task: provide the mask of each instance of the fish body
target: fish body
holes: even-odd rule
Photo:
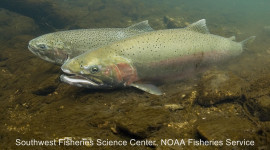
[[[243,52],[244,46],[247,42],[254,40],[254,36],[242,42],[237,42],[233,41],[234,37],[228,38],[210,34],[203,19],[183,29],[171,29],[155,31],[128,38],[103,47],[96,50],[91,53],[87,52],[68,61],[62,66],[62,70],[66,73],[71,74],[76,74],[73,76],[65,76],[64,74],[62,81],[66,82],[71,79],[75,79],[80,76],[89,81],[94,82],[83,87],[97,88],[99,87],[110,88],[122,86],[132,86],[153,94],[161,95],[161,91],[152,84],[158,81],[163,81],[169,78],[177,78],[188,72],[191,73],[195,73],[199,70],[209,66],[209,65],[224,61],[234,56],[237,56]],[[76,81],[72,83],[75,85]]]
[[[67,60],[79,55],[87,51],[91,51],[97,48],[114,42],[129,37],[146,32],[154,30],[149,26],[148,21],[144,21],[139,23],[138,23],[126,28],[111,28],[89,29],[80,29],[76,30],[62,31],[46,34],[38,37],[30,41],[28,47],[31,52],[43,59],[47,61],[61,65]]]

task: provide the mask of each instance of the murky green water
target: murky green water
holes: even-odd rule
[[[146,1],[140,0],[80,0],[76,1],[66,0],[27,0],[23,1],[15,0],[0,0],[0,106],[0,149],[145,149],[268,149],[270,132],[270,39],[270,13],[269,9],[270,1],[262,0],[257,1],[249,0],[205,0],[201,1],[197,0],[150,0]],[[205,72],[177,82],[158,86],[167,94],[160,96],[154,96],[133,88],[109,90],[95,90],[74,87],[60,82],[59,77],[62,73],[60,67],[42,60],[33,54],[27,49],[28,41],[42,34],[62,30],[86,28],[117,27],[126,27],[144,20],[149,20],[149,24],[156,30],[182,27],[201,19],[206,19],[208,28],[212,34],[228,37],[235,35],[237,42],[255,34],[256,39],[239,57],[231,59],[223,65],[214,65]],[[93,141],[93,146],[68,146],[58,141],[65,138],[75,141]],[[56,140],[56,146],[22,146],[31,140],[42,141]],[[98,139],[107,140],[118,141],[126,141],[128,146],[98,146]],[[216,141],[223,145],[209,146],[197,145],[191,141]],[[230,146],[230,139],[236,141],[254,141],[254,146],[249,146],[250,142],[244,142],[246,146]],[[169,139],[174,142],[183,140],[186,144],[165,145],[162,141]],[[148,143],[144,144],[140,141],[157,141],[154,145]],[[139,142],[133,146],[134,141],[130,139],[134,139]],[[26,143],[20,143],[23,139]]]

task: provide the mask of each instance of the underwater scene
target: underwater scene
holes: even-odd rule
[[[124,0],[0,0],[0,149],[6,150],[43,149],[59,150],[64,149],[86,149],[101,150],[105,149],[178,150],[186,149],[191,150],[232,150],[270,150],[270,21],[269,0]]]

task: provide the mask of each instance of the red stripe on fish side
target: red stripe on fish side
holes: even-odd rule
[[[122,81],[123,81],[128,85],[137,80],[138,79],[137,74],[137,73],[136,69],[131,66],[130,64],[125,63],[121,63],[116,65],[120,73],[120,75],[122,79]]]
[[[176,65],[188,63],[196,61],[200,63],[209,60],[207,61],[214,62],[219,61],[225,58],[231,54],[227,53],[223,53],[227,51],[228,50],[220,51],[212,50],[214,51],[204,52],[195,53],[191,55],[182,56],[170,59],[164,60],[157,62],[153,62],[149,64],[149,66],[154,67],[163,66]]]
[[[174,74],[165,74],[158,76],[153,77],[155,78],[146,78],[143,80],[139,80],[142,82],[169,82],[182,80],[190,78],[193,78],[194,76],[204,72],[209,68],[206,67],[202,67],[198,69],[192,68],[187,68],[185,69],[181,72],[177,72]]]

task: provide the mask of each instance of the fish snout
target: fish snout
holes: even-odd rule
[[[34,44],[33,40],[30,40],[28,43],[28,49],[32,52],[34,52],[35,47],[34,49],[34,46],[33,42]]]
[[[65,63],[61,66],[61,70],[65,73],[69,74],[73,74],[72,73],[69,68],[67,62]]]
[[[61,67],[61,70],[65,73],[69,74],[73,74],[79,71],[80,67],[79,69],[79,63],[76,63],[78,62],[71,60],[66,61]]]
[[[33,39],[28,42],[28,46],[33,45],[33,40],[35,39]]]
[[[34,54],[40,56],[42,56],[42,53],[41,52],[36,45],[36,39],[33,39],[29,41],[28,44],[28,49]]]
[[[73,73],[68,69],[66,69],[66,68],[62,66],[61,69],[64,73],[71,74]]]

